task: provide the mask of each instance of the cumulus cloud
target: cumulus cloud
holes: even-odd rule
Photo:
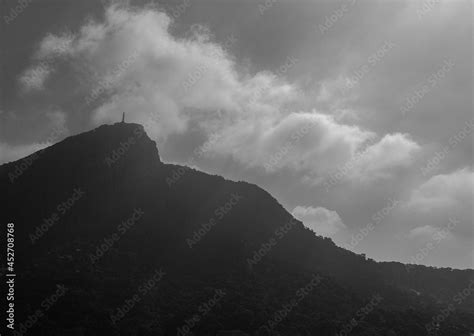
[[[29,68],[22,73],[19,78],[19,82],[23,90],[27,91],[36,90],[40,90],[44,89],[44,85],[46,81],[52,72],[51,66],[44,64],[40,65],[36,65]]]
[[[35,55],[34,54],[34,59],[39,61],[51,58],[59,57],[67,55],[71,53],[72,51],[73,36],[69,34],[57,35],[49,34],[43,38]]]
[[[332,117],[315,111],[311,113],[292,113],[279,119],[272,115],[251,121],[243,120],[239,123],[229,127],[230,132],[214,147],[215,151],[224,155],[230,151],[235,159],[248,166],[264,167],[267,171],[271,172],[281,168],[290,168],[302,171],[324,172],[351,156],[353,152],[374,134],[354,126],[349,126],[337,124]]]
[[[207,154],[217,154],[223,157],[230,156],[245,167],[263,169],[269,173],[282,169],[289,169],[300,172],[315,181],[349,162],[355,163],[345,178],[372,179],[389,177],[394,168],[408,166],[419,146],[405,134],[388,134],[377,141],[376,133],[355,125],[344,124],[339,118],[319,111],[300,111],[294,107],[302,94],[297,84],[285,81],[280,75],[299,62],[289,57],[281,73],[261,72],[250,74],[241,72],[229,50],[236,41],[232,34],[220,44],[213,41],[207,29],[193,29],[189,37],[177,38],[170,33],[172,19],[165,13],[150,8],[135,9],[113,5],[106,9],[103,21],[87,21],[75,35],[48,35],[42,40],[36,58],[66,58],[77,66],[87,67],[81,73],[90,75],[83,89],[83,100],[93,110],[92,123],[116,122],[123,111],[127,112],[127,121],[143,123],[151,137],[165,139],[171,134],[186,132],[191,125],[197,125],[207,137],[215,134],[220,140]],[[374,141],[359,160],[353,160],[368,144],[369,140]],[[37,86],[41,87],[54,70],[50,69]]]
[[[322,207],[316,207],[316,208],[309,206],[308,207],[302,206],[296,206],[292,212],[293,216],[302,221],[304,225],[320,235],[328,237],[334,236],[338,232],[347,228],[345,224],[342,221],[339,215],[335,212]]]
[[[43,90],[48,79],[54,72],[57,60],[62,58],[71,53],[71,49],[73,38],[71,35],[63,35],[57,36],[49,33],[47,36],[43,38],[37,50],[33,56],[33,63],[19,75],[18,80],[23,90],[29,92],[27,91]]]
[[[424,225],[426,226],[417,227],[411,230],[408,235],[408,238],[412,239],[416,239],[422,241],[436,240],[436,241],[453,237],[448,228],[440,228],[429,225]]]
[[[472,250],[472,239],[474,235],[474,227],[472,207],[474,202],[474,172],[468,168],[464,168],[452,172],[433,176],[414,189],[408,199],[403,209],[408,219],[418,225],[410,231],[409,237],[422,232],[428,233],[433,228],[446,227],[451,220],[455,220],[456,225],[452,225],[452,229],[450,229],[450,235],[456,238],[460,248],[464,248],[467,252]]]
[[[407,206],[413,209],[424,212],[429,212],[435,210],[445,210],[454,207],[459,207],[463,206],[472,207],[473,194],[474,190],[474,173],[466,167],[451,173],[435,175],[421,185],[413,191],[409,200]]]
[[[98,106],[90,105],[94,109],[93,122],[97,124],[117,120],[118,111],[126,110],[128,120],[145,124],[151,135],[165,138],[170,134],[182,132],[187,129],[190,121],[198,122],[207,127],[224,127],[231,119],[254,113],[266,114],[276,109],[296,95],[295,87],[282,81],[271,73],[259,73],[253,76],[237,73],[235,63],[227,51],[235,42],[235,36],[229,36],[221,45],[212,41],[206,29],[195,30],[190,38],[178,39],[170,34],[171,18],[164,13],[150,9],[135,10],[114,5],[106,9],[104,22],[88,21],[75,36],[64,37],[49,35],[43,40],[36,54],[44,57],[49,56],[56,45],[66,45],[62,53],[56,53],[55,57],[68,57],[77,66],[87,67],[82,73],[92,74],[88,80],[84,99],[87,103],[99,101],[98,97],[105,98]],[[217,109],[225,116],[224,120],[214,121]]]
[[[378,179],[391,177],[397,168],[408,167],[413,161],[415,154],[422,148],[406,134],[388,134],[379,139],[375,133],[355,125],[348,125],[337,122],[333,116],[314,111],[293,113],[278,119],[274,115],[249,122],[243,121],[222,131],[223,135],[220,142],[214,147],[215,151],[222,154],[231,153],[235,159],[245,165],[252,167],[262,167],[268,172],[273,172],[282,168],[286,168],[306,174],[309,180],[318,181],[318,177],[330,178],[327,175],[334,175],[340,172],[338,179],[343,180],[369,181]]]
[[[358,177],[362,179],[376,179],[389,177],[393,170],[397,168],[410,166],[414,159],[414,154],[421,150],[420,146],[410,138],[407,134],[396,133],[386,135],[376,143],[366,148],[360,158],[355,165],[352,175],[354,177]]]

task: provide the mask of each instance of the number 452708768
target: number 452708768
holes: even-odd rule
[[[8,223],[7,226],[7,262],[8,272],[14,272],[14,223]]]

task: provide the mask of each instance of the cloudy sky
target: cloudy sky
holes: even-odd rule
[[[0,163],[12,161],[69,136],[103,124],[117,122],[125,110],[128,121],[142,123],[159,148],[163,161],[189,165],[234,180],[245,180],[259,185],[274,195],[286,209],[319,234],[332,238],[337,244],[377,260],[389,260],[461,268],[473,268],[473,84],[472,3],[468,0],[321,1],[317,0],[214,0],[132,1],[14,0],[2,2],[2,102],[0,112]]]

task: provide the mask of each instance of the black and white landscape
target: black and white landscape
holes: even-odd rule
[[[473,107],[473,4],[467,0],[336,0],[184,0],[144,1],[2,0],[2,53],[0,127],[0,195],[2,306],[1,335],[150,335],[413,336],[474,336]]]

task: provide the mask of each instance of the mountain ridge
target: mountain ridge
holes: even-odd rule
[[[93,270],[100,266],[115,276],[119,282],[128,282],[127,269],[137,278],[145,265],[160,264],[171,273],[168,287],[194,276],[198,278],[190,283],[195,298],[200,296],[198,282],[213,283],[213,277],[221,279],[221,284],[229,283],[230,292],[249,302],[245,309],[252,311],[252,322],[247,319],[243,325],[233,325],[232,319],[221,316],[214,317],[216,323],[228,327],[237,327],[249,332],[258,330],[257,326],[271,313],[250,299],[251,288],[240,293],[235,279],[240,279],[244,285],[258,279],[270,287],[255,294],[258,298],[284,283],[278,279],[272,286],[271,277],[291,279],[294,288],[317,273],[322,276],[325,291],[312,294],[334,303],[343,314],[349,314],[350,309],[341,307],[368,302],[379,291],[385,298],[381,309],[391,309],[401,315],[409,306],[417,312],[409,321],[414,324],[430,323],[430,310],[435,315],[437,307],[453,300],[453,296],[464,289],[474,277],[474,271],[414,266],[409,270],[399,262],[377,262],[336,246],[330,239],[320,237],[293,218],[271,194],[256,185],[241,181],[233,181],[185,167],[163,163],[155,144],[139,124],[118,123],[104,126],[68,138],[33,155],[36,159],[12,180],[10,173],[25,159],[0,165],[0,185],[5,192],[0,197],[0,201],[7,206],[8,214],[2,212],[1,221],[16,223],[19,264],[29,275],[22,279],[26,285],[36,281],[43,292],[50,284],[47,276],[34,273],[35,265],[60,264],[60,270],[55,270],[56,280],[67,281],[73,288],[87,292],[87,288],[67,273],[79,271],[81,283],[91,281],[93,289],[100,283]],[[313,307],[299,306],[306,315],[316,307],[333,322],[325,323],[320,318],[311,330],[323,330],[321,334],[332,335],[344,325],[329,308],[319,307],[315,301]],[[77,187],[84,192],[83,197],[71,202],[71,206],[32,244],[31,235],[42,225],[40,219],[49,220],[59,205],[69,201]],[[115,233],[119,238],[91,265],[91,256],[97,256],[101,242]],[[186,319],[168,317],[161,333],[168,334]],[[422,332],[419,326],[406,326],[406,331],[397,330],[396,324],[384,331],[410,335]],[[474,303],[471,295],[460,303],[459,309],[474,317]],[[144,212],[139,219],[131,222],[123,235],[119,229],[120,223],[127,222],[134,211]],[[452,314],[447,328],[469,328],[459,321],[458,315]],[[178,168],[187,172],[171,185],[166,180]],[[374,330],[383,328],[381,321],[374,320],[366,327]],[[104,311],[110,310],[110,304],[99,305],[97,309]],[[171,309],[181,315],[184,308],[179,306]],[[69,264],[62,261],[64,255],[73,258]],[[288,294],[274,294],[281,302]],[[132,264],[119,269],[118,261]],[[26,293],[22,300],[31,302],[30,293]],[[205,323],[206,332],[217,329]],[[294,326],[283,324],[286,332]],[[382,310],[385,319],[392,315]],[[286,232],[281,231],[291,222]],[[112,331],[117,326],[107,325]],[[260,258],[251,258],[258,252]],[[174,304],[164,301],[163,306]],[[158,295],[155,300],[165,300]],[[57,326],[64,328],[63,321]]]

